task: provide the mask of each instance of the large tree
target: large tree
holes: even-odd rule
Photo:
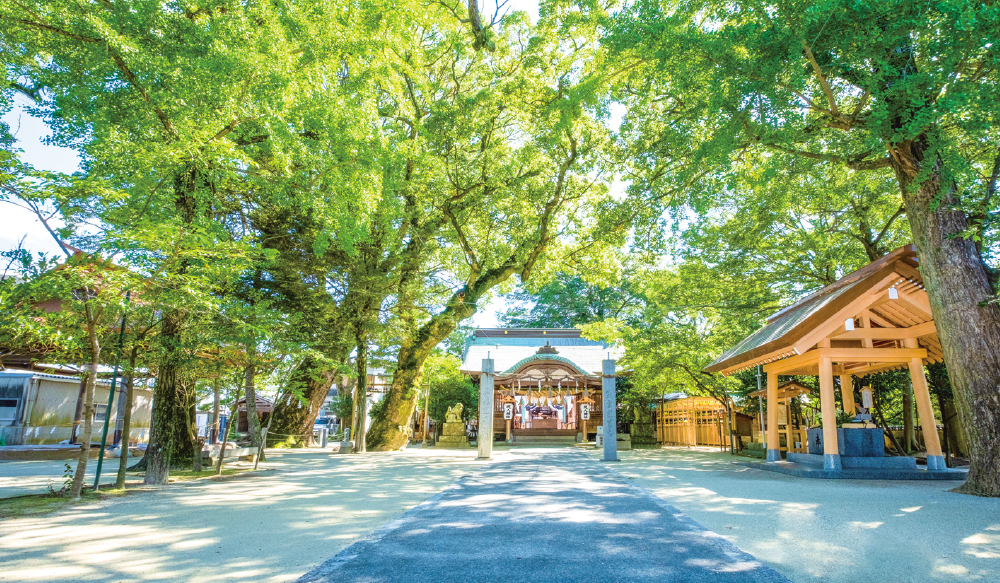
[[[0,45],[4,46],[8,94],[14,90],[34,101],[30,111],[48,120],[58,144],[78,148],[87,171],[70,182],[73,215],[103,227],[90,246],[117,249],[144,273],[161,276],[159,352],[147,481],[162,483],[173,460],[192,457],[184,372],[193,346],[185,336],[212,307],[212,299],[249,267],[256,240],[247,228],[249,212],[258,205],[312,206],[339,235],[350,240],[357,221],[365,222],[366,201],[373,200],[371,165],[351,161],[366,152],[349,149],[319,152],[309,145],[327,136],[347,133],[356,138],[375,123],[365,124],[366,110],[351,101],[364,92],[337,82],[342,71],[352,67],[367,54],[358,47],[375,45],[394,30],[388,19],[362,11],[346,12],[324,2],[270,3],[219,3],[208,7],[184,2],[26,2],[0,1]],[[349,209],[346,199],[361,204]]]
[[[964,492],[1000,497],[1000,311],[992,300],[996,292],[979,243],[987,216],[996,208],[1000,100],[997,43],[1000,38],[1000,15],[994,3],[963,0],[923,3],[895,0],[760,3],[750,2],[640,2],[621,14],[608,41],[640,63],[625,84],[633,134],[646,147],[636,161],[647,168],[645,185],[655,191],[677,193],[676,202],[704,199],[703,176],[731,165],[737,153],[747,149],[823,161],[846,172],[891,172],[896,180],[917,251],[964,427],[968,433],[972,464]]]
[[[494,24],[486,34],[473,23],[471,32],[462,19],[455,18],[455,27],[420,30],[421,48],[407,54],[408,68],[400,71],[396,83],[407,90],[402,95],[386,94],[384,107],[414,142],[397,176],[408,197],[418,202],[406,219],[440,228],[437,256],[444,258],[453,292],[427,316],[403,320],[407,334],[401,343],[391,386],[366,438],[372,449],[397,449],[406,444],[406,427],[413,412],[425,360],[477,307],[490,291],[517,276],[523,283],[549,262],[599,256],[608,243],[622,244],[628,225],[602,222],[614,202],[609,193],[609,130],[601,119],[605,114],[601,82],[583,73],[602,58],[596,42],[596,21],[568,3],[554,2],[536,25],[523,13],[514,13]],[[398,301],[403,310],[414,305],[411,283],[427,240],[417,230],[408,243],[408,257],[402,268]]]

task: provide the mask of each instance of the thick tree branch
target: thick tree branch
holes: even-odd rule
[[[840,115],[832,89],[827,79],[823,73],[812,51],[804,39],[801,42],[806,56],[811,65],[826,96],[830,107],[829,111],[832,116],[839,119]]]

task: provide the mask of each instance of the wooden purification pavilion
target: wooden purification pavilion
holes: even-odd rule
[[[839,443],[835,394],[838,376],[845,410],[852,413],[857,409],[853,378],[890,369],[909,368],[916,404],[926,442],[928,470],[944,470],[945,466],[928,388],[923,368],[925,364],[942,361],[943,355],[913,245],[907,245],[825,287],[770,317],[765,326],[719,357],[705,371],[730,374],[760,366],[766,374],[766,397],[769,404],[780,400],[778,375],[815,375],[819,377],[824,470],[839,471],[842,465],[840,452],[844,445]],[[768,406],[766,425],[767,461],[780,461],[778,407]]]
[[[477,329],[467,342],[462,370],[477,380],[480,376],[483,358],[491,358],[495,361],[493,433],[515,443],[585,441],[596,435],[598,426],[602,425],[602,359],[621,357],[621,350],[601,342],[584,339],[578,329]],[[504,419],[504,405],[511,405],[512,419]]]

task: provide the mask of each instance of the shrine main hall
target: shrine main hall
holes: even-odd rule
[[[602,342],[583,338],[579,329],[476,329],[466,344],[462,371],[477,380],[481,376],[483,359],[494,359],[494,401],[493,432],[495,436],[516,443],[589,441],[596,437],[597,427],[603,424],[602,405],[602,361],[609,358],[617,360],[624,354],[621,349]],[[505,407],[510,418],[505,420]]]

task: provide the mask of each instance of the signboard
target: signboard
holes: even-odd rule
[[[514,403],[503,403],[503,418],[506,420],[511,420],[514,415]]]
[[[581,419],[586,420],[590,419],[590,404],[580,404]]]

